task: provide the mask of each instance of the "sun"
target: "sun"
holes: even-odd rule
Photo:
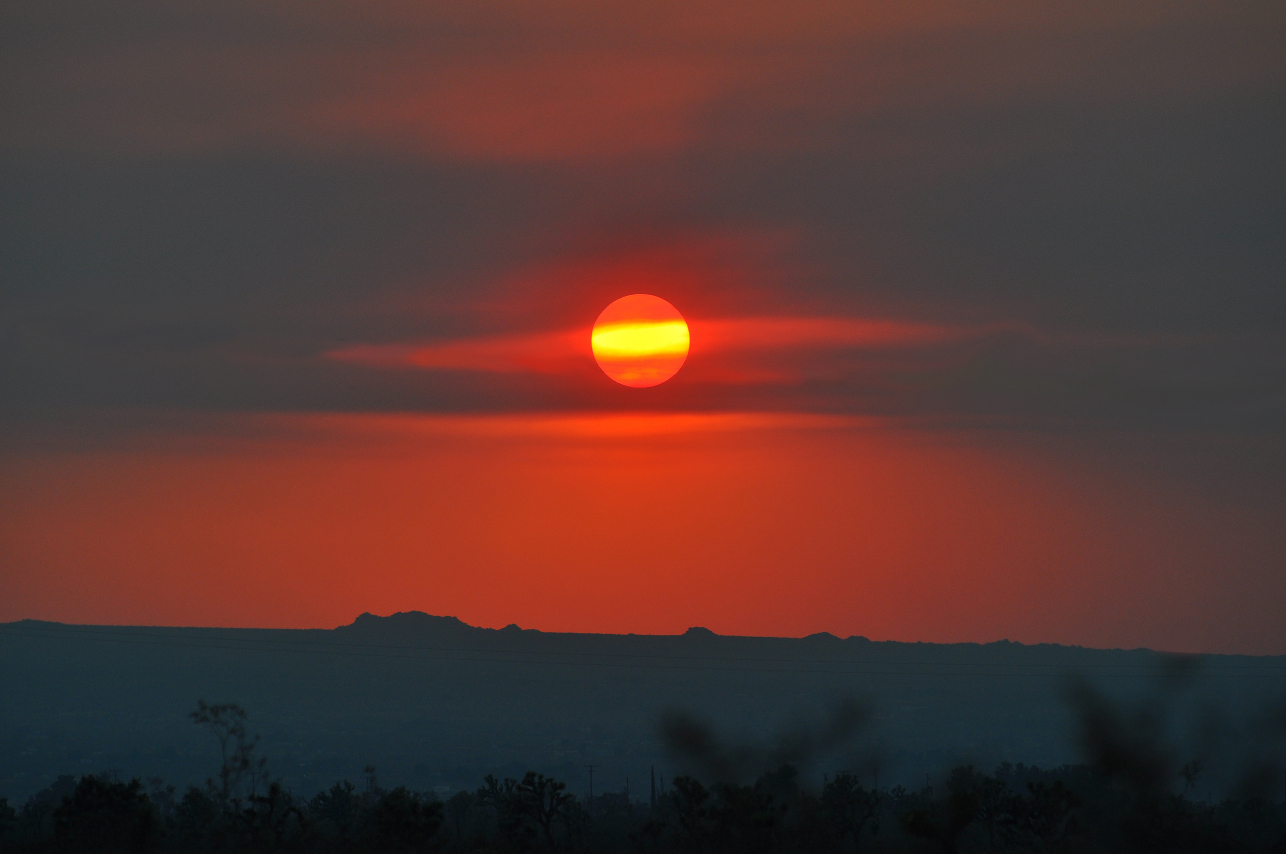
[[[614,301],[599,316],[593,328],[591,340],[594,356],[602,370],[612,379],[623,385],[638,388],[650,387],[665,382],[676,374],[686,359],[690,344],[689,328],[682,315],[666,300],[648,294],[633,294]]]

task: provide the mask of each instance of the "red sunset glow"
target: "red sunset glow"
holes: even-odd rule
[[[1165,468],[1164,455],[1184,452],[1180,439],[1156,448],[1141,438],[1112,452],[1111,465],[1098,465],[1093,446],[1049,438],[1007,446],[983,432],[942,442],[929,431],[865,419],[769,414],[424,417],[357,415],[225,419],[214,440],[192,425],[175,424],[170,439],[127,438],[117,450],[69,453],[48,449],[5,463],[0,475],[12,488],[0,500],[0,532],[9,562],[41,570],[10,579],[2,608],[32,610],[54,601],[60,619],[151,624],[321,626],[351,621],[350,611],[446,610],[473,624],[535,626],[551,631],[674,633],[699,623],[723,634],[805,635],[821,624],[834,634],[935,641],[990,637],[1128,647],[1149,643],[1210,648],[1256,644],[1255,623],[1272,619],[1281,579],[1246,598],[1235,585],[1263,556],[1286,550],[1286,534],[1263,525],[1263,512],[1221,513],[1270,480],[1243,464],[1208,481],[1200,499],[1174,489],[1184,478]]]
[[[1265,652],[1286,650],[1281,532],[1286,526],[1280,215],[1281,5],[746,3],[218,4],[106,13],[38,2],[11,21],[1,142],[1,342],[0,618],[330,626],[362,612],[419,609],[491,624],[648,632],[699,624],[744,633],[832,631],[911,640],[1015,638]],[[199,592],[217,575],[255,586],[261,598]],[[607,583],[601,566],[617,553],[624,568]]]

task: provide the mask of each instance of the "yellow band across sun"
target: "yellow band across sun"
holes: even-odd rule
[[[684,354],[688,351],[690,342],[688,325],[682,320],[655,322],[637,322],[603,325],[594,329],[592,335],[592,346],[596,356],[609,359],[621,359],[654,355],[673,355]]]

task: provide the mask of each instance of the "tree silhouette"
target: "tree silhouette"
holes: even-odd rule
[[[267,761],[263,758],[255,758],[254,752],[259,740],[259,735],[249,736],[246,726],[248,716],[244,709],[235,704],[209,704],[200,699],[196,710],[189,715],[197,725],[208,728],[219,744],[221,759],[217,782],[213,777],[206,782],[215,794],[221,806],[226,808],[230,801],[236,798],[242,783],[249,776],[263,773]]]
[[[360,797],[355,794],[356,788],[351,782],[345,780],[334,784],[329,790],[323,791],[314,796],[308,804],[310,812],[317,818],[332,825],[341,839],[348,838],[355,830],[360,817]]]
[[[519,842],[532,825],[540,830],[546,844],[553,851],[558,847],[552,830],[555,822],[562,823],[567,831],[571,831],[574,797],[567,793],[565,784],[538,773],[528,771],[520,782],[509,777],[499,783],[492,774],[484,778],[485,785],[478,790],[477,797],[479,801],[496,809],[501,830]]]
[[[12,836],[16,832],[17,826],[17,811],[9,805],[7,798],[0,798],[0,843]]]
[[[955,769],[949,778],[945,799],[932,799],[932,789],[926,789],[927,803],[909,809],[902,817],[902,827],[909,835],[938,842],[942,847],[943,854],[954,854],[958,850],[959,840],[965,830],[978,816],[981,798],[974,779],[976,775],[973,767]]]
[[[841,773],[824,785],[821,799],[823,811],[829,823],[842,840],[852,836],[854,852],[860,850],[860,838],[863,828],[876,814],[880,804],[880,798],[878,792],[865,790],[851,773]]]
[[[371,835],[374,849],[392,854],[409,854],[428,850],[443,821],[443,811],[441,803],[435,800],[427,800],[403,787],[398,787],[382,795],[372,808],[371,823]]]
[[[710,814],[710,793],[699,781],[687,776],[680,776],[673,780],[670,798],[673,805],[682,845],[688,850],[695,851],[703,848],[710,833],[708,825]]]
[[[135,779],[127,783],[106,781],[91,774],[81,778],[72,794],[54,812],[55,839],[70,850],[89,852],[142,852],[152,850],[158,842],[159,826],[155,809],[145,793],[141,782]]]
[[[473,793],[465,791],[459,791],[447,801],[445,808],[446,816],[450,823],[451,829],[456,839],[462,839],[465,834],[466,823],[470,814],[478,802],[476,797]]]

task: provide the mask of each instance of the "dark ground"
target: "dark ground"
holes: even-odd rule
[[[800,639],[723,637],[696,628],[681,636],[590,635],[473,628],[455,620],[411,612],[384,618],[365,615],[335,631],[76,626],[30,621],[0,625],[0,795],[17,804],[60,776],[107,772],[118,779],[159,776],[181,788],[203,782],[219,765],[215,743],[187,717],[199,700],[237,703],[246,709],[272,776],[303,797],[375,765],[381,784],[443,794],[476,787],[484,774],[516,776],[533,767],[567,782],[582,797],[588,784],[585,765],[596,764],[595,790],[646,793],[650,770],[667,780],[690,769],[662,748],[657,723],[667,710],[683,710],[708,720],[727,738],[764,744],[791,727],[819,723],[837,702],[855,698],[868,705],[872,716],[853,741],[801,765],[801,781],[848,768],[868,784],[917,786],[965,761],[987,769],[1007,760],[1050,767],[1079,760],[1068,678],[1077,673],[1117,699],[1169,696],[1177,738],[1216,727],[1235,741],[1269,703],[1286,696],[1286,657],[1200,656],[1181,660],[1149,650],[1097,650],[1052,645],[896,643],[818,635]],[[1220,770],[1213,767],[1202,782],[1217,786]]]

